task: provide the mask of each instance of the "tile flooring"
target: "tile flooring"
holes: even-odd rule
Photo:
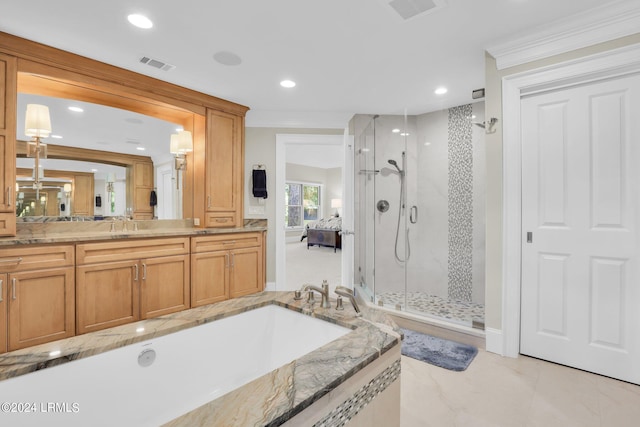
[[[518,427],[635,427],[640,425],[640,387],[627,383],[524,356],[517,358],[505,358],[481,349],[466,371],[456,372],[446,370],[403,356],[401,380],[401,427],[487,427],[491,426]]]
[[[476,303],[462,301],[450,300],[436,296],[423,292],[407,292],[407,307],[405,307],[404,293],[398,292],[381,292],[376,294],[377,301],[382,300],[386,307],[393,308],[398,304],[402,304],[402,309],[411,311],[457,322],[470,326],[473,320],[484,324],[484,305]]]

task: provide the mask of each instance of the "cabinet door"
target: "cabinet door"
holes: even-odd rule
[[[0,274],[0,354],[7,351],[7,287],[7,274]]]
[[[76,175],[74,178],[74,190],[72,207],[72,214],[79,216],[93,216],[94,212],[93,202],[94,198],[94,179],[90,176],[86,176]]]
[[[141,319],[151,318],[187,309],[190,307],[190,298],[189,275],[190,266],[188,254],[178,256],[149,258],[141,261],[142,273],[142,278],[140,294],[140,309]]]
[[[139,320],[139,282],[141,278],[140,266],[132,260],[76,267],[77,333],[81,334],[124,324]]]
[[[134,193],[134,219],[153,219],[153,206],[150,205],[150,196],[154,183],[154,176],[153,178],[154,169],[152,163],[135,163],[133,167]]]
[[[8,274],[8,350],[10,351],[73,336],[75,332],[74,275],[73,267],[53,269],[29,271]]]
[[[191,254],[191,273],[192,277],[191,284],[191,306],[195,307],[221,301],[228,299],[229,291],[228,280],[229,282],[229,266],[230,256],[228,251],[216,251],[212,252]]]
[[[230,257],[231,261],[230,298],[259,292],[263,290],[263,268],[262,263],[263,259],[261,247],[253,247],[231,251]]]
[[[205,217],[205,227],[229,227],[238,226],[238,218],[240,214],[242,171],[242,159],[241,126],[240,118],[234,115],[210,110],[207,116],[207,129],[205,179],[205,209],[207,213]]]
[[[17,62],[15,57],[0,54],[0,236],[15,235],[16,228],[15,209],[15,202],[16,196],[15,191],[16,157],[15,153],[16,135],[16,113],[15,109],[17,93]]]

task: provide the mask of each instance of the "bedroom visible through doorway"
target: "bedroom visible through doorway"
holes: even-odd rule
[[[276,290],[287,290],[298,289],[305,284],[319,285],[326,279],[332,288],[342,283],[342,249],[341,228],[344,198],[343,187],[344,147],[342,135],[285,135],[286,140],[277,144],[278,148],[276,155],[277,171],[282,173],[277,176],[276,200],[281,200],[282,205],[276,208],[276,228],[281,235],[276,235]],[[309,227],[313,230],[309,239]]]

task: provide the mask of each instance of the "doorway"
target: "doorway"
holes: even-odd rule
[[[303,264],[288,266],[288,258],[295,260],[291,251],[295,251],[297,262],[303,259],[322,275],[322,265],[337,265],[340,270],[327,276],[332,289],[337,285],[341,284],[337,277],[345,277],[353,260],[345,261],[350,257],[346,238],[342,238],[342,249],[335,251],[328,247],[314,246],[308,249],[306,240],[301,241],[304,224],[288,229],[285,220],[287,216],[286,196],[288,164],[298,175],[289,179],[303,184],[320,184],[322,206],[318,215],[322,220],[332,216],[337,209],[341,217],[341,222],[348,221],[350,199],[345,189],[344,171],[345,167],[345,137],[340,135],[283,134],[277,134],[276,139],[276,229],[276,290],[281,291],[299,289],[302,283],[289,283],[286,277],[306,277]],[[322,168],[310,166],[309,158],[320,157],[323,150],[332,153],[333,163],[325,174],[335,177],[321,183]],[[317,278],[309,274],[310,284],[321,285]],[[343,208],[331,208],[332,200],[335,204],[338,198]],[[287,273],[290,267],[298,271],[293,275]],[[339,174],[339,182],[336,189],[336,173]],[[336,172],[335,165],[339,166],[342,171]],[[324,257],[332,257],[330,264]],[[307,169],[307,179],[303,176]],[[336,164],[335,156],[339,156]],[[298,162],[290,164],[290,160]],[[291,257],[287,256],[289,250]],[[301,162],[308,165],[300,165]]]

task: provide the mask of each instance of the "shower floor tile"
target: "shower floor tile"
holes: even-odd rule
[[[398,292],[385,292],[376,294],[376,301],[382,301],[386,307],[395,308],[399,303],[402,307],[402,310],[410,311],[445,319],[464,323],[470,326],[473,321],[484,323],[484,305],[477,303],[447,299],[421,292],[411,292],[407,293],[407,307],[404,306],[405,302],[404,293]]]

